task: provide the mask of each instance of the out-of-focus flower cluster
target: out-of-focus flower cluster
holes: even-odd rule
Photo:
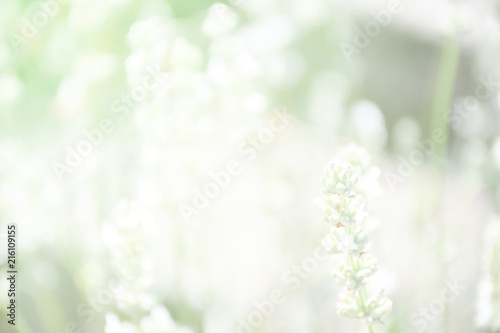
[[[340,263],[338,270],[334,274],[337,283],[345,287],[345,292],[338,305],[339,314],[358,319],[363,319],[369,325],[381,322],[381,316],[390,311],[393,303],[387,298],[381,298],[381,291],[368,299],[366,290],[368,279],[376,270],[376,259],[366,251],[369,239],[368,235],[363,229],[363,223],[367,215],[363,198],[356,188],[359,181],[369,169],[370,157],[365,150],[351,144],[339,154],[344,161],[330,163],[325,170],[322,179],[323,186],[321,204],[325,213],[323,220],[332,226],[329,234],[325,237],[324,242],[328,252],[336,256]]]
[[[492,223],[485,228],[484,263],[485,275],[479,285],[477,305],[477,314],[476,321],[479,327],[484,327],[489,328],[494,332],[500,331],[500,243],[500,224],[498,221]]]
[[[118,311],[131,319],[120,319],[117,313],[107,312],[105,333],[143,333],[154,332],[189,333],[193,331],[176,324],[168,311],[147,288],[151,283],[149,278],[151,265],[146,254],[147,244],[146,238],[150,237],[154,228],[150,214],[135,203],[121,201],[108,222],[103,226],[103,238],[109,250],[113,268],[121,283],[125,285],[124,290],[114,295],[117,300],[116,304]]]
[[[111,261],[110,262],[113,273],[127,288],[122,292],[114,296],[118,299],[117,305],[121,308],[125,309],[139,306],[145,308],[151,308],[155,301],[151,296],[143,291],[150,283],[151,260],[147,256],[147,240],[150,235],[151,221],[149,215],[145,212],[136,204],[125,201],[121,201],[115,209],[110,219],[103,225],[103,239],[108,249]]]

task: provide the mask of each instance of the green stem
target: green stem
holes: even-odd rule
[[[449,36],[442,48],[438,67],[439,66],[436,80],[434,100],[432,104],[431,127],[432,131],[437,129],[441,130],[446,138],[443,143],[437,144],[436,154],[440,163],[445,158],[447,149],[448,137],[448,112],[451,105],[455,84],[456,75],[459,61],[459,46],[455,36]]]
[[[436,143],[436,149],[435,162],[441,171],[442,175],[444,174],[445,164],[447,154],[449,137],[448,128],[448,116],[449,110],[452,105],[453,91],[454,93],[457,70],[459,62],[460,51],[458,43],[455,36],[451,35],[443,46],[440,58],[434,99],[432,111],[431,127],[433,131],[440,130],[446,139],[440,143]],[[444,326],[444,332],[449,332],[448,312],[449,310],[446,305],[443,315]],[[441,222],[438,227],[440,236],[444,244],[444,239],[447,233],[446,226]],[[441,274],[444,280],[446,274],[447,264],[445,263],[442,267]],[[442,176],[438,187],[442,193],[444,180]],[[438,210],[441,206],[441,202],[436,202],[435,210]],[[444,251],[441,247],[440,254],[444,260]],[[441,215],[438,220],[443,221],[444,219]],[[436,213],[442,215],[442,211]]]

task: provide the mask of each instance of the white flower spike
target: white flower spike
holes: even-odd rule
[[[323,243],[329,253],[336,256],[341,262],[340,267],[334,274],[337,283],[343,286],[345,290],[338,305],[338,313],[355,319],[363,319],[369,328],[370,332],[373,332],[372,324],[381,323],[381,317],[391,311],[392,303],[387,297],[381,297],[382,292],[368,298],[366,288],[368,279],[376,270],[376,260],[371,254],[367,253],[368,235],[363,229],[363,224],[367,216],[363,199],[357,186],[361,179],[369,173],[370,156],[364,149],[351,144],[341,151],[341,162],[330,162],[325,170],[321,180],[323,185],[322,196],[318,203],[325,213],[323,220],[332,225],[331,231],[325,238]]]

